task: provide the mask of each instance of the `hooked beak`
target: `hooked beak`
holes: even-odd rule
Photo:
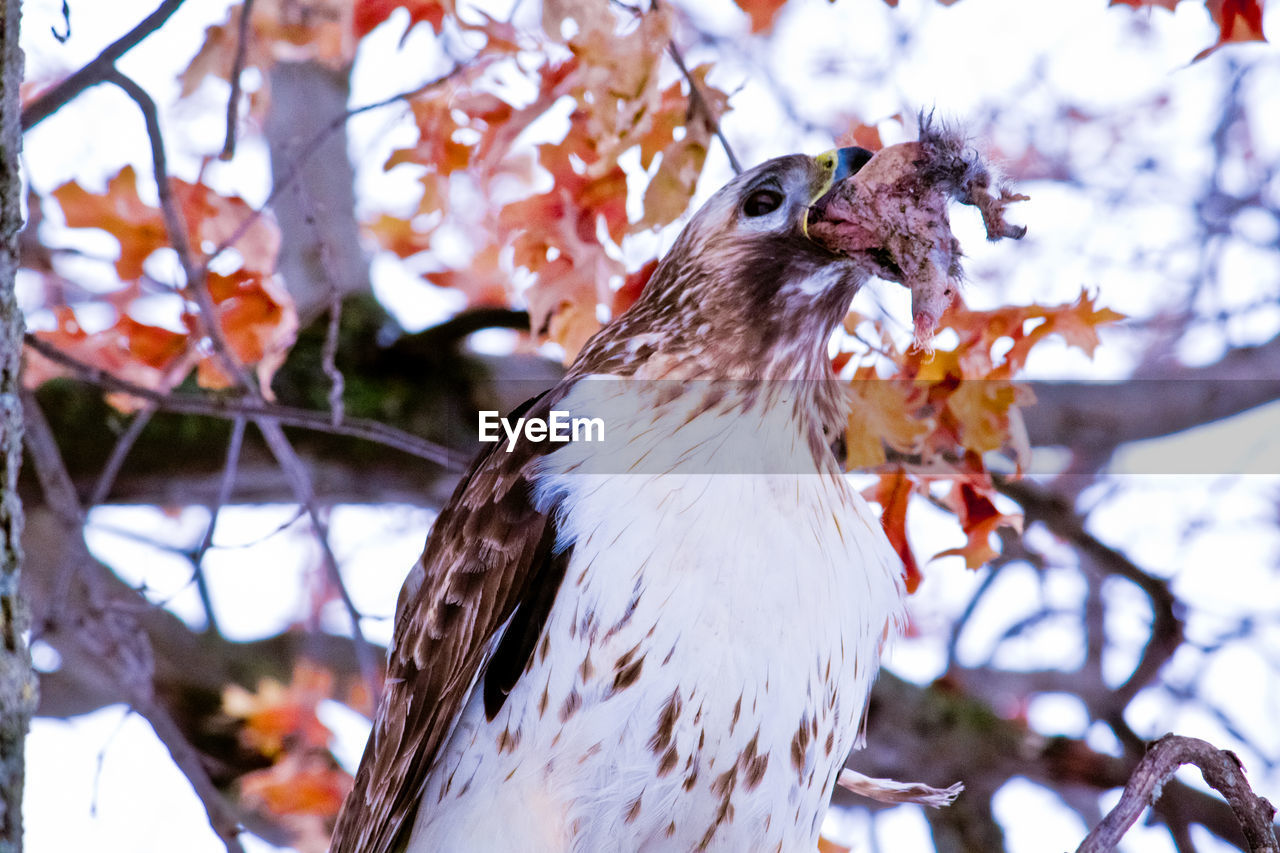
[[[811,217],[815,215],[821,216],[831,191],[842,181],[859,171],[874,156],[874,152],[860,147],[845,147],[827,151],[814,158],[820,169],[822,177],[817,190],[812,197],[804,222],[804,233],[808,237],[808,224]]]

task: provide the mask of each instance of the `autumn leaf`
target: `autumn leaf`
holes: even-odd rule
[[[601,327],[595,309],[600,299],[599,280],[592,271],[579,268],[569,258],[561,257],[545,265],[537,280],[525,293],[533,332],[558,344],[565,350],[565,364],[570,362],[587,339]]]
[[[916,413],[927,397],[924,388],[915,382],[879,379],[873,366],[863,366],[856,370],[848,389],[852,401],[846,429],[846,465],[849,469],[874,467],[886,462],[885,443],[901,451],[909,453],[918,451],[921,439],[932,430],[931,420]]]
[[[241,197],[222,195],[200,182],[191,183],[178,179],[172,179],[173,189],[181,207],[195,250],[207,255],[235,235],[240,234],[230,246],[240,255],[243,270],[268,275],[275,271],[280,245],[280,232],[273,218],[268,214],[257,211]]]
[[[787,0],[735,0],[736,5],[746,13],[751,21],[751,34],[759,34],[767,32],[772,29],[778,14]]]
[[[35,336],[77,360],[117,377],[156,391],[167,391],[179,383],[190,369],[189,338],[183,333],[136,321],[123,312],[110,327],[94,333],[85,332],[71,308],[61,306],[54,309],[55,329],[34,331]],[[23,381],[28,388],[35,388],[53,378],[68,375],[67,369],[28,348],[25,355]],[[107,399],[117,409],[127,412],[135,411],[145,402],[128,394],[110,394]]]
[[[441,92],[428,97],[418,98],[412,101],[411,108],[419,133],[419,142],[411,148],[397,149],[390,154],[383,168],[388,171],[403,163],[412,163],[425,166],[445,176],[467,167],[471,156],[471,146],[455,140],[454,135],[463,127],[455,120],[449,92]]]
[[[614,293],[611,308],[611,316],[615,318],[631,306],[640,295],[658,266],[658,260],[654,258],[649,260],[636,270],[627,274],[621,287]]]
[[[457,290],[466,295],[468,305],[475,306],[480,305],[503,306],[510,302],[512,272],[501,263],[499,246],[489,245],[477,252],[465,268],[425,273],[424,278],[438,286]]]
[[[715,123],[727,111],[728,97],[706,81],[711,65],[703,64],[689,71],[693,84],[680,80],[663,91],[658,109],[647,117],[650,126],[639,138],[642,167],[648,168],[656,155],[661,152],[661,161],[644,194],[644,216],[636,227],[647,228],[664,226],[675,220],[687,210],[703,170]],[[684,90],[687,85],[697,85],[699,98],[695,99]],[[683,127],[683,134],[675,133]]]
[[[1052,334],[1060,335],[1067,344],[1082,350],[1085,354],[1091,356],[1099,343],[1098,327],[1118,322],[1125,319],[1124,315],[1111,309],[1096,307],[1095,297],[1083,290],[1074,303],[1045,308],[1033,306],[1025,311],[1023,322],[1024,330],[1028,321],[1039,321],[1030,330],[1014,335],[1014,345],[1006,355],[1005,360],[1015,371],[1023,366],[1031,350],[1039,341]]]
[[[409,14],[409,24],[405,32],[405,37],[416,24],[423,22],[428,23],[436,34],[440,34],[446,13],[452,13],[452,3],[447,4],[437,0],[355,0],[353,12],[353,26],[356,37],[362,38],[388,18],[396,8],[405,8]]]
[[[1259,41],[1263,42],[1267,41],[1263,31],[1263,0],[1206,0],[1206,5],[1215,24],[1219,30],[1219,35],[1215,44],[1202,51],[1194,57],[1193,62],[1203,59],[1227,43]]]
[[[332,759],[323,754],[297,754],[289,753],[270,767],[250,772],[240,779],[240,795],[251,805],[259,804],[272,813],[278,815],[310,815],[335,816],[352,784],[352,776],[334,764]]]
[[[579,36],[594,33],[613,34],[615,19],[607,3],[602,3],[597,0],[542,0],[542,28],[549,37],[557,40],[562,38],[563,26],[566,21],[572,21]]]
[[[284,685],[273,679],[263,679],[252,693],[237,685],[229,685],[223,693],[223,709],[230,716],[243,721],[242,738],[248,746],[269,757],[278,756],[287,746],[302,747],[327,747],[333,733],[316,716],[316,708],[321,701],[330,698],[333,692],[333,677],[330,671],[304,660],[296,665],[290,685]]]
[[[168,236],[160,209],[142,201],[137,192],[137,175],[132,166],[126,166],[109,180],[104,193],[91,193],[73,181],[59,186],[50,193],[58,202],[68,226],[72,228],[99,228],[114,237],[120,245],[120,254],[115,266],[120,279],[129,280],[143,275],[143,262],[156,250],[168,245]]]
[[[981,493],[975,485],[969,482],[956,481],[946,501],[959,520],[967,540],[964,546],[945,550],[935,555],[934,559],[947,556],[962,556],[968,569],[978,569],[1000,555],[990,544],[991,537],[999,527],[1008,527],[1020,533],[1022,529],[1023,520],[1021,515],[1007,515],[999,512],[989,497]]]
[[[245,67],[268,68],[277,61],[316,61],[334,68],[344,68],[354,56],[358,40],[352,18],[353,8],[350,0],[309,0],[306,4],[292,0],[255,0],[249,24],[249,42],[246,48]],[[234,57],[240,46],[240,17],[243,11],[243,3],[229,8],[225,22],[207,27],[200,48],[179,77],[181,98],[191,95],[208,76],[228,80],[234,65]]]
[[[997,450],[1004,446],[1009,436],[1010,410],[1016,405],[1026,405],[1030,400],[1029,393],[1011,381],[999,379],[966,379],[960,381],[946,399],[946,406],[957,422],[960,443],[967,449],[979,453]]]
[[[403,259],[430,249],[431,230],[420,230],[415,224],[418,218],[402,218],[380,213],[372,222],[364,223],[363,230],[371,236],[385,249]]]
[[[195,92],[206,78],[213,77],[227,81],[234,66],[234,59],[239,41],[239,22],[243,9],[243,4],[230,7],[226,22],[206,27],[204,39],[198,51],[179,76],[180,88],[180,97],[184,98]],[[250,51],[257,54],[252,47],[246,52],[246,65],[259,65],[265,54],[260,54],[250,59]]]
[[[275,399],[270,388],[271,379],[284,361],[297,333],[298,321],[293,302],[277,276],[265,276],[246,269],[230,275],[209,274],[207,284],[217,315],[219,326],[233,357],[241,365],[255,365],[262,394],[269,400]],[[198,364],[197,381],[203,387],[214,389],[231,387],[234,383],[213,356],[207,356]]]
[[[882,522],[887,537],[903,563],[904,578],[908,592],[914,592],[918,587],[922,577],[919,567],[909,543],[906,530],[906,518],[910,496],[915,487],[911,480],[901,468],[893,472],[880,475],[878,482],[866,496],[880,505]]]

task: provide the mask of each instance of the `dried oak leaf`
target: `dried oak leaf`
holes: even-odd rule
[[[811,237],[834,252],[864,258],[875,275],[901,283],[911,290],[916,346],[925,348],[942,314],[954,300],[962,274],[960,247],[950,228],[947,206],[952,199],[980,209],[989,240],[1023,237],[1026,228],[1005,222],[1005,207],[1026,198],[998,185],[994,190],[991,169],[958,132],[922,117],[919,140],[889,146],[876,153],[859,171],[837,184],[815,204],[808,228]]]

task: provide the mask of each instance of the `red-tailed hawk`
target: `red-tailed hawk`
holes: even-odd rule
[[[855,743],[882,645],[902,622],[901,564],[864,500],[848,485],[829,447],[846,425],[845,396],[831,374],[827,344],[860,285],[873,275],[903,280],[891,246],[836,253],[810,238],[830,206],[822,196],[872,157],[860,148],[774,159],[735,178],[709,200],[684,229],[633,307],[589,341],[562,382],[512,416],[548,419],[552,411],[602,418],[604,443],[498,442],[480,454],[441,513],[399,600],[386,689],[366,752],[333,836],[333,853],[507,853],[630,851],[813,851],[838,772]]]

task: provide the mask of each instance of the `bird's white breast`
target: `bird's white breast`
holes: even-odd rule
[[[812,850],[834,779],[855,738],[882,642],[900,621],[900,566],[875,518],[832,465],[820,470],[788,404],[730,412],[732,398],[705,409],[690,393],[661,403],[629,383],[581,382],[562,402],[574,415],[604,413],[609,448],[571,444],[548,456],[536,499],[556,511],[562,546],[574,549],[564,579],[529,668],[493,721],[486,721],[478,696],[470,703],[427,785],[411,850],[629,851],[634,850]],[[760,454],[727,465],[724,454]]]

